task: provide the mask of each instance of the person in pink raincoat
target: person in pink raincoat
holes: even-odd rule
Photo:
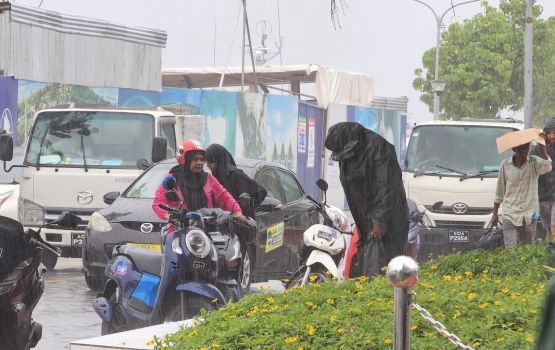
[[[194,211],[203,208],[212,208],[217,206],[222,209],[233,213],[233,217],[237,220],[244,223],[246,219],[241,210],[240,206],[230,193],[223,187],[213,175],[204,171],[204,162],[205,150],[199,142],[195,140],[185,140],[178,148],[176,155],[178,164],[170,170],[169,175],[173,176],[176,180],[176,187],[177,191],[183,200],[183,209]],[[179,201],[173,202],[167,199],[165,193],[166,191],[161,184],[156,191],[152,206],[155,214],[162,219],[168,220],[169,216],[168,212],[158,206],[160,204],[173,208],[179,207]]]

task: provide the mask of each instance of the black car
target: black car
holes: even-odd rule
[[[245,243],[246,248],[243,257],[243,270],[241,276],[242,289],[248,291],[250,283],[283,278],[297,266],[297,253],[301,247],[303,232],[313,224],[318,222],[319,218],[313,201],[308,198],[294,173],[282,166],[258,160],[236,159],[237,166],[267,190],[267,197],[256,210],[255,219],[257,226],[256,237]],[[129,244],[160,250],[160,230],[166,223],[155,215],[151,206],[156,189],[172,167],[176,165],[176,161],[172,159],[163,161],[153,166],[144,173],[122,193],[112,192],[105,195],[104,200],[110,206],[92,214],[85,234],[82,257],[86,283],[93,290],[101,290],[104,280],[104,268],[110,258],[114,245]]]

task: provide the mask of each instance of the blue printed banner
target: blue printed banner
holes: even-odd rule
[[[4,130],[13,137],[15,146],[17,144],[17,93],[18,85],[16,80],[11,77],[4,76],[0,76],[0,128]]]

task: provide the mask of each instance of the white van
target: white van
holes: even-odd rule
[[[24,227],[36,227],[53,220],[64,211],[69,211],[83,218],[83,224],[76,230],[42,229],[42,235],[46,241],[63,249],[62,257],[81,257],[84,231],[92,212],[107,206],[102,198],[106,193],[123,190],[154,162],[175,156],[176,144],[181,143],[181,128],[175,115],[162,109],[77,108],[70,106],[66,108],[40,110],[35,117],[26,148],[22,169],[22,178],[19,188],[18,215]],[[13,141],[9,135],[4,134],[0,136],[0,160],[11,161],[13,153]],[[55,266],[57,258],[52,254],[43,260],[48,269]]]
[[[480,238],[490,225],[491,220],[498,173],[501,161],[511,156],[512,150],[499,155],[496,145],[496,138],[508,132],[524,128],[522,124],[511,119],[498,119],[494,120],[477,120],[454,122],[432,122],[415,126],[412,132],[407,150],[403,173],[403,180],[407,197],[415,202],[420,210],[427,209],[424,220],[431,230],[420,230],[421,245],[419,255],[424,260],[430,255],[443,255],[456,251],[464,251],[476,248]],[[432,209],[432,205],[440,200],[444,203],[439,209]]]

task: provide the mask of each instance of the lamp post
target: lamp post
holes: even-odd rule
[[[434,80],[432,83],[432,87],[434,91],[433,110],[433,120],[439,120],[440,102],[440,95],[445,87],[445,83],[442,81],[443,85],[436,84],[438,88],[442,88],[437,90],[434,87],[434,81],[439,83],[439,50],[441,29],[441,25],[444,17],[449,11],[458,6],[469,3],[480,1],[481,0],[470,0],[455,4],[450,7],[446,10],[439,17],[433,8],[424,2],[420,0],[413,0],[422,4],[431,10],[436,20],[436,42],[435,59]]]

